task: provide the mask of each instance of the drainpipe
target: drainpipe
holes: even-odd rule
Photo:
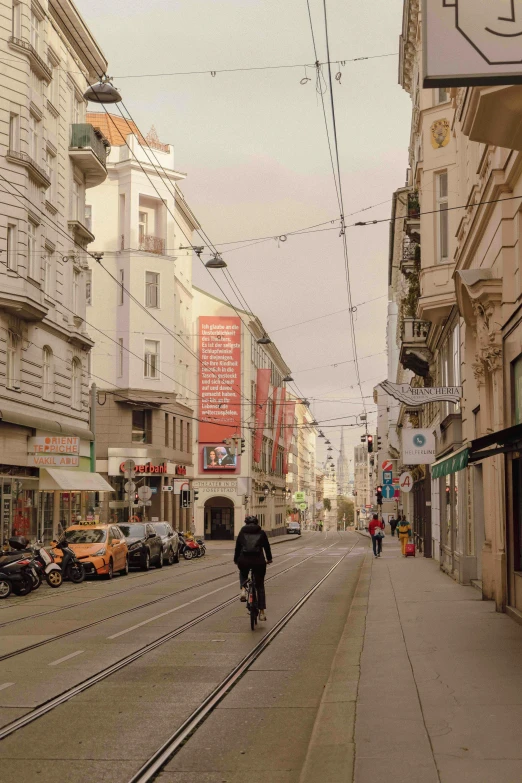
[[[97,393],[96,383],[92,383],[90,393],[91,398],[90,401],[90,429],[96,438],[96,415]],[[96,440],[94,439],[90,444],[90,472],[96,472]]]

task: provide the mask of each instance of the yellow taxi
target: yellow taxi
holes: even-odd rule
[[[119,527],[114,524],[92,524],[88,523],[73,525],[67,528],[64,535],[71,548],[84,566],[86,574],[102,575],[111,580],[114,574],[119,571],[120,575],[128,575],[129,567],[128,548],[125,537]]]

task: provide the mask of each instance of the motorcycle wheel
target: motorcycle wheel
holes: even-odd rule
[[[82,583],[85,578],[85,570],[82,563],[75,563],[70,566],[68,570],[68,574],[70,581],[76,584]]]
[[[0,600],[7,598],[11,595],[12,589],[12,585],[10,581],[6,579],[0,579]]]
[[[193,554],[192,550],[187,548],[188,549],[185,549],[183,553],[183,557],[187,560],[189,560],[193,558]]]
[[[28,577],[24,576],[22,583],[16,583],[13,586],[13,591],[15,595],[22,596],[28,595],[32,590],[32,580]]]
[[[62,572],[57,570],[53,570],[46,575],[46,581],[49,586],[53,588],[56,588],[61,586],[63,582]]]
[[[200,558],[203,556],[203,552],[201,548],[201,547],[196,550],[196,555],[199,559]]]

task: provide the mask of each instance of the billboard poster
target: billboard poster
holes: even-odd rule
[[[284,407],[283,422],[284,423],[283,438],[284,451],[283,458],[283,474],[288,475],[289,461],[288,456],[294,432],[295,420],[295,415],[296,401],[291,402],[289,400]]]
[[[232,453],[231,449],[222,444],[217,444],[214,446],[203,446],[203,470],[208,471],[235,470],[237,463],[237,455]]]
[[[435,436],[432,430],[428,429],[423,429],[403,428],[402,432],[403,450],[403,465],[427,465],[435,462]]]
[[[274,434],[272,451],[271,466],[272,472],[275,472],[277,463],[277,456],[282,425],[283,417],[283,413],[285,406],[286,391],[284,387],[274,389],[275,414],[274,417]]]
[[[429,0],[423,0],[422,15],[423,21],[424,87],[439,86],[506,85],[522,83],[522,52],[520,42],[522,34],[522,16],[519,0]]]
[[[271,374],[271,369],[257,369],[256,390],[255,430],[253,452],[253,461],[257,463],[261,462],[261,456],[263,437],[263,431],[266,418],[266,406],[268,399]]]
[[[241,435],[241,322],[238,316],[199,316],[199,357],[201,361],[199,371],[199,442],[205,444],[221,444],[225,438]]]

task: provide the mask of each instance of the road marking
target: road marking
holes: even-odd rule
[[[61,663],[79,655],[83,653],[85,651],[81,650],[78,650],[68,655],[54,661],[48,664],[50,666],[55,666]]]
[[[0,691],[12,686],[16,684],[12,682],[7,682],[0,685]]]

